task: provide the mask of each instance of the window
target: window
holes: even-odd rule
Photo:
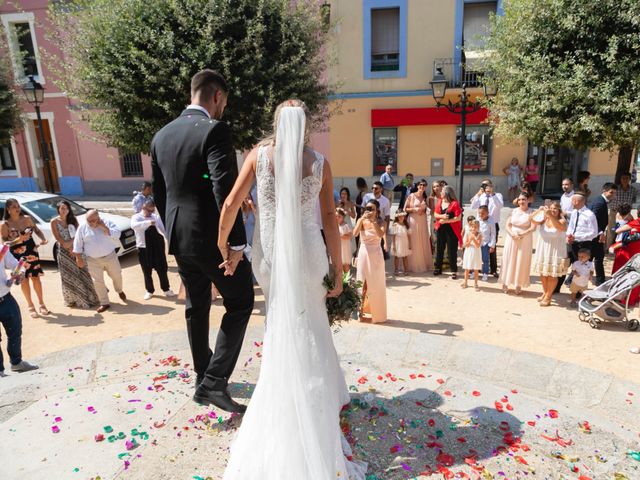
[[[139,153],[126,153],[120,152],[121,171],[123,177],[143,177],[143,170],[141,154]]]
[[[464,163],[465,173],[490,174],[491,139],[489,126],[466,126],[465,156]],[[456,175],[459,171],[460,145],[460,128],[458,127],[456,131]]]
[[[400,54],[400,8],[389,8],[387,9],[375,9],[371,11],[371,71],[398,71],[400,66],[399,62]]]
[[[363,63],[363,79],[394,78],[405,78],[407,74],[407,31],[408,0],[362,0],[363,6],[363,41],[362,45]]]
[[[397,171],[397,128],[377,128],[373,130],[373,175],[379,175],[384,173],[386,165],[392,165],[393,171]]]
[[[21,12],[19,13],[9,13],[0,15],[7,36],[8,44],[12,60],[15,79],[18,84],[24,82],[29,75],[33,75],[37,81],[43,84],[45,83],[42,73],[42,68],[39,57],[37,42],[35,34],[35,18],[33,12]]]
[[[467,3],[464,5],[463,34],[463,44],[467,52],[479,49],[485,45],[485,38],[489,31],[490,25],[489,18],[491,13],[496,14],[497,3],[495,2],[475,3]]]
[[[14,157],[12,147],[10,143],[5,144],[0,144],[0,166],[2,171],[9,170],[16,170],[15,158]]]

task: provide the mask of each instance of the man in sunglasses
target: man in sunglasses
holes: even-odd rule
[[[366,205],[370,200],[374,199],[378,201],[380,206],[380,213],[385,222],[385,233],[389,227],[391,203],[383,194],[383,186],[381,182],[375,181],[372,187],[372,192],[365,195],[363,199],[363,205]],[[386,243],[386,234],[381,243],[385,260],[390,259]]]

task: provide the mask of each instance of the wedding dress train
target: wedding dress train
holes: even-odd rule
[[[315,152],[303,154],[305,124],[304,111],[298,107],[285,107],[281,111],[273,160],[269,156],[269,146],[260,147],[256,167],[258,211],[252,254],[252,263],[255,275],[263,289],[267,305],[266,326],[260,375],[241,426],[231,447],[231,455],[224,476],[224,480],[365,480],[366,464],[352,460],[350,448],[340,430],[339,412],[350,400],[344,377],[333,342],[326,311],[323,279],[328,270],[326,251],[316,219],[316,210],[323,177],[324,158]]]

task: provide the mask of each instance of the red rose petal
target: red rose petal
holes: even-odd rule
[[[558,414],[559,415],[557,410],[551,409],[548,413],[549,417],[554,418],[552,419],[558,418]]]
[[[473,396],[477,397],[481,396],[481,393],[478,391],[473,391],[472,394]]]

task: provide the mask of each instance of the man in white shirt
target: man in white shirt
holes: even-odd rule
[[[391,205],[388,199],[383,194],[383,186],[381,182],[375,181],[372,187],[372,192],[366,194],[363,198],[362,206],[371,200],[375,200],[379,202],[380,208],[380,212],[385,222],[385,233],[388,229],[390,221],[390,213]],[[389,258],[388,248],[386,246],[386,234],[382,240],[383,252],[385,260]]]
[[[492,182],[488,179],[483,179],[480,189],[471,200],[471,209],[477,209],[482,206],[487,206],[490,219],[495,226],[495,235],[496,243],[500,231],[499,227],[501,211],[504,205],[503,197],[501,193],[495,192]],[[490,274],[497,278],[499,276],[497,272],[497,260],[495,247],[489,256],[490,264]]]
[[[86,262],[100,302],[97,312],[101,313],[110,308],[108,293],[104,280],[104,271],[112,279],[113,285],[121,300],[127,300],[122,288],[122,276],[121,267],[115,251],[114,239],[118,243],[121,231],[110,221],[101,219],[96,210],[89,210],[86,215],[86,222],[78,227],[74,240],[73,251],[76,256],[76,261],[79,267],[83,268],[85,263],[83,254],[86,258]]]
[[[7,336],[7,352],[9,356],[12,372],[23,372],[38,369],[38,366],[32,364],[22,359],[21,343],[22,327],[22,321],[20,309],[16,301],[10,292],[10,287],[15,277],[12,275],[9,280],[6,274],[6,270],[15,270],[19,263],[12,254],[7,251],[4,256],[0,258],[0,323],[3,326]],[[0,346],[0,378],[5,377],[2,351]],[[2,339],[0,330],[0,344]]]
[[[565,178],[562,182],[562,187],[563,193],[560,199],[561,210],[568,218],[572,211],[573,211],[572,198],[575,193],[573,180],[569,178]]]
[[[143,271],[145,290],[144,300],[151,299],[155,291],[152,275],[154,269],[159,277],[161,289],[166,297],[172,297],[176,295],[170,288],[167,272],[168,268],[165,251],[165,230],[160,216],[155,213],[156,206],[153,199],[147,199],[139,213],[132,215],[131,226],[135,233],[139,262]]]
[[[392,174],[393,170],[392,165],[387,165],[385,168],[385,173],[381,174],[380,181],[383,187],[383,194],[392,204],[393,200],[395,183]]]
[[[585,248],[592,252],[592,241],[599,236],[598,224],[595,214],[586,207],[586,197],[580,193],[575,193],[572,198],[572,203],[573,209],[570,216],[566,233],[567,242],[570,246],[569,255],[572,265],[578,258],[578,251]],[[570,274],[565,281],[565,285],[571,285],[572,275]],[[561,284],[565,277],[561,277],[558,283]]]

